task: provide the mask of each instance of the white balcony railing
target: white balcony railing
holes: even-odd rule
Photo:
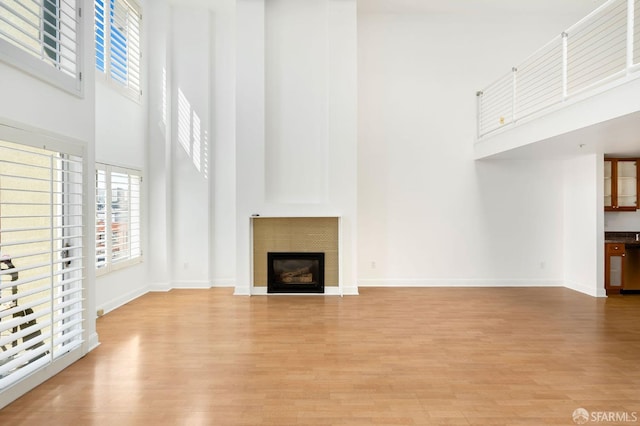
[[[640,0],[610,0],[583,19],[556,37],[502,77],[477,93],[478,111],[478,139],[484,137],[521,119],[541,112],[578,96],[585,96],[605,84],[628,78],[630,74],[640,70]]]

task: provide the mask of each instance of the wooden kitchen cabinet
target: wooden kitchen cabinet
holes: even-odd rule
[[[607,294],[619,294],[624,288],[624,274],[626,251],[624,244],[616,243],[605,243],[605,288]]]
[[[606,211],[636,211],[638,208],[638,195],[640,192],[640,184],[637,165],[639,159],[606,158],[604,164],[604,205]]]

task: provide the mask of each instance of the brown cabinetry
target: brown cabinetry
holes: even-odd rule
[[[624,287],[624,272],[626,251],[624,244],[614,243],[605,243],[605,288],[607,294],[618,294]]]
[[[638,209],[638,195],[640,191],[640,183],[638,176],[637,159],[606,158],[604,165],[604,205],[606,211],[634,211]]]

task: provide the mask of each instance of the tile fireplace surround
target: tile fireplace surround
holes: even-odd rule
[[[324,276],[325,294],[339,294],[339,217],[252,217],[253,271],[253,280],[254,294],[267,294],[267,253],[272,252],[325,252],[325,267]]]

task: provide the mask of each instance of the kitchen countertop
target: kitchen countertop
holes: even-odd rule
[[[630,240],[623,240],[609,239],[604,241],[606,243],[615,243],[627,245],[636,245],[640,246],[640,241]]]
[[[640,232],[605,232],[605,243],[616,243],[628,245],[636,245],[640,246],[640,241],[636,240],[636,234],[640,234]]]

